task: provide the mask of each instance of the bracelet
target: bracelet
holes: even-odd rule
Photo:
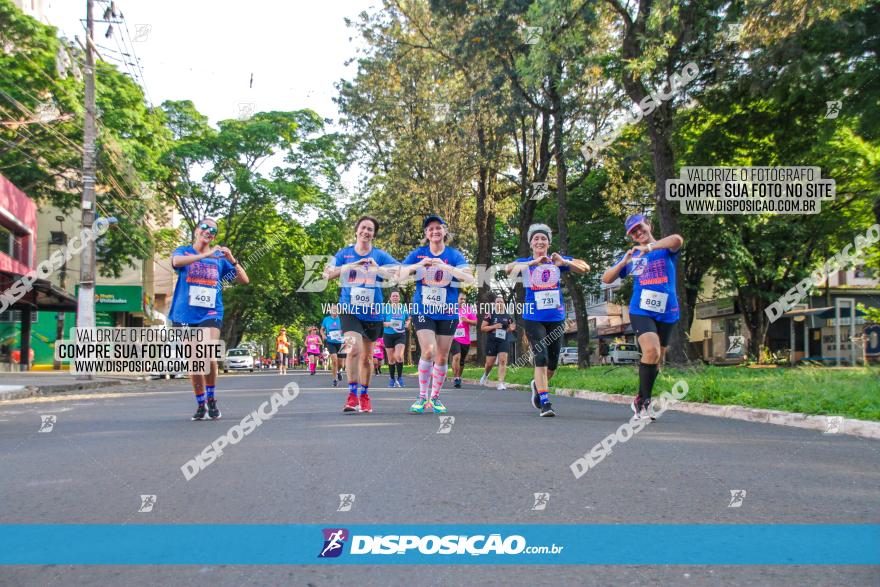
[[[652,252],[653,250],[653,243],[648,243],[647,248],[648,248],[648,252]]]

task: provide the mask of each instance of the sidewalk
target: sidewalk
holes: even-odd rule
[[[138,378],[124,376],[102,377],[96,376],[91,380],[77,380],[75,376],[63,371],[52,372],[38,371],[23,372],[8,372],[0,373],[0,401],[5,400],[17,399],[70,391],[94,389],[134,380]]]

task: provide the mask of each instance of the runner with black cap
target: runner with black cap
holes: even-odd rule
[[[416,281],[416,287],[412,314],[421,353],[418,365],[419,396],[409,409],[413,413],[423,413],[426,407],[432,407],[434,412],[443,413],[447,411],[439,396],[448,368],[448,356],[458,320],[458,295],[460,287],[468,285],[474,281],[471,269],[461,252],[445,245],[448,235],[446,221],[438,215],[428,215],[422,223],[427,244],[414,250],[404,259],[401,271],[401,282],[412,272]]]
[[[343,411],[368,413],[373,412],[368,392],[372,374],[373,343],[382,335],[384,315],[382,311],[383,300],[382,283],[384,279],[395,279],[400,265],[392,256],[383,250],[373,247],[373,241],[379,230],[378,220],[369,216],[363,216],[355,222],[356,244],[341,249],[325,268],[324,279],[340,278],[340,319],[347,350],[346,369],[349,385],[349,395]]]
[[[549,382],[557,368],[565,326],[565,309],[560,273],[570,271],[579,274],[589,271],[589,266],[585,261],[550,251],[552,232],[546,224],[533,224],[528,228],[527,238],[533,256],[519,259],[505,267],[509,276],[519,273],[522,277],[525,290],[525,301],[523,315],[526,334],[529,340],[534,362],[534,378],[530,384],[532,392],[532,403],[542,417],[556,416],[549,400]]]
[[[653,237],[650,224],[643,214],[635,214],[625,220],[625,232],[637,244],[624,254],[615,265],[605,271],[602,277],[603,283],[608,284],[632,274],[634,278],[633,291],[629,309],[631,326],[637,336],[642,355],[639,365],[639,391],[630,406],[638,419],[647,416],[654,420],[654,413],[651,404],[652,391],[675,324],[679,318],[679,306],[676,294],[676,261],[684,240],[679,234],[673,234],[656,241]]]

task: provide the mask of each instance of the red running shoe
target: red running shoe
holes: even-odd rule
[[[372,411],[371,403],[370,398],[368,394],[363,394],[359,396],[360,404],[360,412],[365,413],[371,413]]]
[[[357,395],[353,393],[349,393],[349,395],[345,405],[342,412],[356,412],[359,410],[359,406],[358,399]]]

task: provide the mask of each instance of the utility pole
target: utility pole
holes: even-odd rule
[[[87,14],[86,22],[87,26],[85,49],[85,109],[83,165],[83,190],[81,206],[82,218],[82,229],[91,228],[95,218],[96,155],[95,150],[96,135],[95,62],[93,4],[95,0],[86,0]],[[93,328],[95,324],[95,239],[89,239],[81,254],[80,278],[77,305],[77,319],[76,323],[78,328]],[[92,379],[92,375],[84,374],[77,377],[79,379]]]

